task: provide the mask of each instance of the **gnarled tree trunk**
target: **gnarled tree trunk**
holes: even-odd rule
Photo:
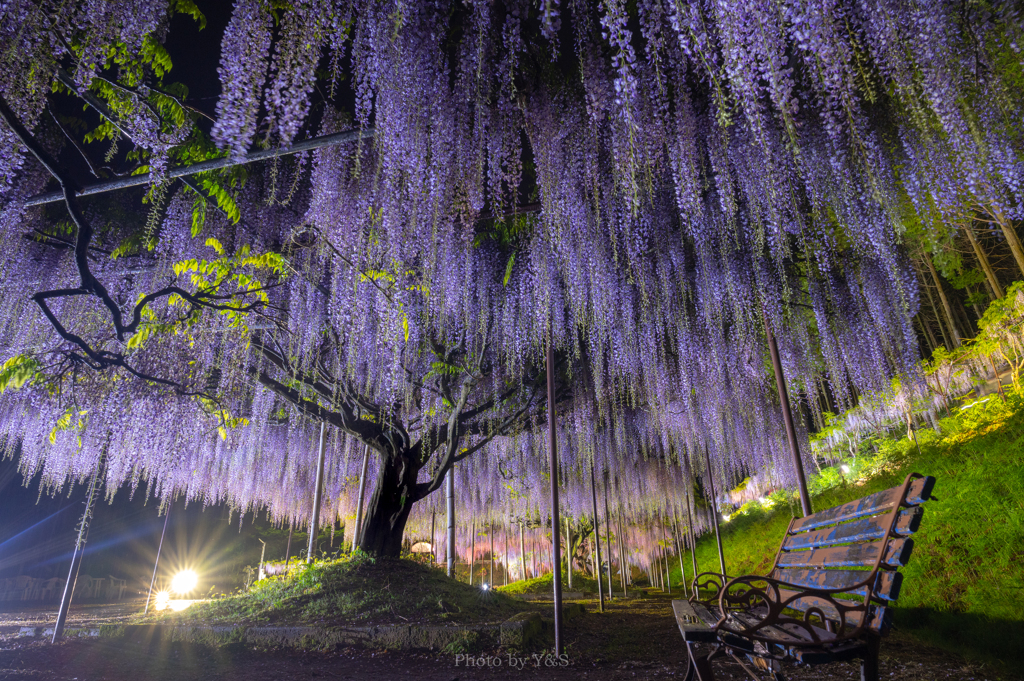
[[[367,510],[360,537],[359,548],[370,555],[385,557],[398,557],[401,552],[404,531],[413,503],[417,500],[416,485],[419,467],[409,452],[386,455],[381,462],[374,491]]]

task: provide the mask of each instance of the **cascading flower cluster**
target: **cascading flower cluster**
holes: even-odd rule
[[[425,433],[444,426],[451,403],[424,383],[480,362],[477,389],[493,397],[498,417],[514,409],[504,391],[535,379],[549,342],[555,344],[565,391],[558,422],[570,514],[588,515],[590,462],[614,481],[613,509],[635,519],[681,514],[693,477],[722,488],[759,470],[781,486],[794,478],[766,342],[766,326],[777,339],[792,401],[819,417],[825,393],[842,408],[900,375],[917,381],[917,282],[901,242],[908,213],[928,222],[966,201],[984,204],[1010,219],[1022,218],[1021,95],[1009,86],[1020,67],[1021,12],[1006,2],[987,12],[909,0],[643,1],[632,3],[410,0],[389,11],[369,1],[299,2],[283,10],[261,0],[238,0],[224,36],[214,140],[232,157],[247,153],[259,129],[286,145],[305,128],[334,133],[351,120],[376,132],[373,140],[322,149],[298,163],[255,169],[238,197],[244,218],[236,224],[210,217],[201,238],[191,239],[185,195],[172,197],[155,254],[165,265],[125,277],[111,264],[106,275],[122,300],[133,300],[167,276],[166,259],[214,259],[210,236],[226,250],[286,251],[290,275],[268,296],[279,317],[263,326],[226,326],[222,316],[207,310],[184,333],[152,339],[132,355],[140,369],[221,394],[219,408],[152,391],[134,378],[112,383],[86,376],[57,407],[38,386],[2,397],[5,432],[22,434],[22,466],[54,485],[85,476],[105,448],[110,488],[147,479],[161,497],[177,492],[250,510],[266,507],[279,522],[308,518],[318,427],[251,377],[253,332],[269,336],[298,369],[343,377],[396,421]],[[501,434],[456,469],[461,505],[483,521],[501,523],[545,517],[542,410],[527,425]],[[353,435],[330,434],[325,513],[352,514],[361,444]],[[4,352],[13,356],[48,344],[46,323],[21,298],[4,296]],[[352,70],[329,85],[350,89],[351,117],[328,103],[309,116],[323,58]],[[10,269],[25,282],[40,259],[72,277],[66,255],[21,247]],[[60,304],[62,319],[98,338],[103,316],[73,301]],[[418,537],[439,502],[433,498],[412,516]],[[459,348],[459,360],[439,361],[437,348]],[[290,205],[267,197],[292,184]],[[466,448],[492,433],[465,433]],[[43,218],[29,213],[12,231]]]

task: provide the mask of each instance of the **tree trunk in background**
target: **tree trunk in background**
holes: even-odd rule
[[[960,328],[965,331],[969,335],[974,336],[974,326],[967,311],[965,306],[959,298],[952,299],[955,303],[954,309],[961,324]]]
[[[923,357],[927,359],[933,352],[937,344],[933,334],[928,326],[924,321],[920,314],[914,318],[922,332],[927,350],[927,353],[923,354]]]
[[[924,262],[930,273],[939,296],[952,339],[954,348],[959,347],[962,343],[961,337],[959,331],[956,326],[955,316],[951,305],[944,291],[941,280],[928,253],[922,252]]]
[[[977,239],[972,225],[968,224],[965,229],[975,254],[985,275],[990,289],[995,298],[999,299],[1003,298],[1004,293],[987,256]]]
[[[943,344],[948,351],[953,348],[950,337],[942,320],[941,316],[930,287],[927,285],[922,284],[921,288],[923,288],[927,296],[928,300],[936,319],[943,340]],[[915,270],[919,279],[923,279],[924,275],[919,266],[918,262],[912,258]]]
[[[1024,279],[1024,250],[1011,222],[996,209],[992,209],[990,212],[1000,227],[1013,255],[1021,275]]]

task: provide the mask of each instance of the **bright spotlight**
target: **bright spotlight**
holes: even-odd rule
[[[170,596],[169,592],[165,591],[160,591],[155,595],[154,610],[159,611],[165,610],[168,607]]]
[[[845,474],[849,474],[850,470],[849,466],[845,464],[841,466],[841,471]]]
[[[191,570],[185,570],[175,575],[171,582],[170,591],[179,594],[185,594],[190,592],[196,587],[198,580],[197,574]]]
[[[485,583],[481,586],[482,590],[487,591],[489,590],[489,585]]]
[[[725,522],[729,522],[731,518],[731,515],[727,514],[723,514],[723,519]]]

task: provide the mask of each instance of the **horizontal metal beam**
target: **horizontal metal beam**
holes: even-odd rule
[[[227,157],[204,161],[193,165],[169,169],[164,176],[168,178],[183,178],[201,172],[226,168],[317,149],[339,145],[374,136],[376,130],[370,128],[337,133],[311,138],[286,147],[251,152],[240,159]],[[75,194],[81,197],[150,184],[152,180],[151,173],[107,180],[88,185]],[[54,191],[36,195],[27,199],[24,204],[27,207],[62,201],[64,192]]]

